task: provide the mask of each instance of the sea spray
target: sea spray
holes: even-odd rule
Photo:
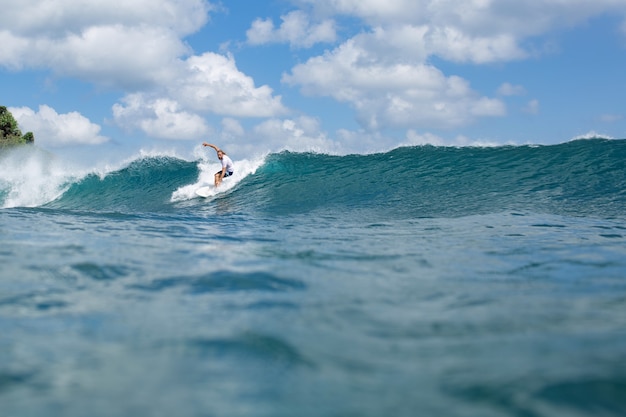
[[[69,167],[52,154],[34,146],[14,148],[0,152],[0,207],[4,208],[15,207],[35,207],[40,206],[59,197],[79,178],[83,175],[79,170]]]

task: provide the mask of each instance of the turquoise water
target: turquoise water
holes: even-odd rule
[[[384,154],[338,156],[290,153],[271,154],[253,161],[235,161],[238,171],[209,199],[194,198],[194,190],[211,180],[217,161],[189,161],[167,156],[143,157],[102,172],[75,172],[33,148],[0,156],[0,315],[0,415],[13,416],[623,416],[626,409],[626,141],[586,140],[551,146],[482,148],[417,147],[396,149]],[[30,174],[16,175],[26,166]]]

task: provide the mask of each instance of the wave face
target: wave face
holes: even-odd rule
[[[198,171],[196,164],[170,157],[152,157],[135,160],[126,167],[103,176],[95,174],[90,174],[71,185],[61,198],[46,205],[46,207],[72,209],[90,211],[137,212],[151,212],[167,210],[172,190],[197,178]]]
[[[514,210],[551,213],[555,214],[615,216],[623,215],[626,201],[626,141],[582,140],[559,145],[534,147],[463,148],[421,147],[400,148],[384,154],[339,157],[323,155],[282,153],[270,156],[254,177],[242,185],[241,192],[248,194],[265,209],[281,213],[305,212],[317,209],[336,211],[360,209],[374,209],[384,216],[397,218],[432,217],[454,217]]]
[[[626,141],[593,139],[548,146],[512,146],[488,148],[459,148],[424,146],[400,148],[381,154],[340,156],[286,152],[268,155],[263,161],[237,163],[239,169],[234,178],[227,179],[216,197],[231,199],[239,209],[280,215],[305,213],[314,211],[375,213],[386,218],[456,217],[507,211],[524,211],[571,215],[591,215],[610,218],[623,216],[626,206]],[[212,181],[212,173],[220,167],[205,161],[190,162],[171,157],[148,157],[135,160],[123,168],[104,175],[92,173],[76,178],[74,174],[57,175],[48,186],[55,190],[38,191],[47,201],[29,204],[61,209],[113,212],[158,212],[178,209],[180,200],[206,204],[206,200],[195,198],[194,190]],[[0,184],[0,201],[5,207],[19,205],[19,201],[8,197],[25,193],[20,188],[40,186],[42,181],[36,174],[36,181],[3,180]],[[50,176],[48,170],[41,170],[40,175]]]

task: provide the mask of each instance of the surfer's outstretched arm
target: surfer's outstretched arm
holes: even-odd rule
[[[205,147],[209,147],[213,148],[216,152],[219,152],[220,150],[218,147],[212,144],[211,144],[204,142],[202,145]]]

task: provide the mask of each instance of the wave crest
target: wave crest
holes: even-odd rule
[[[514,146],[479,148],[459,148],[427,146],[398,148],[386,153],[342,156],[308,153],[281,152],[252,160],[235,160],[235,175],[225,180],[213,195],[228,197],[240,209],[278,215],[305,213],[320,210],[335,213],[358,210],[380,219],[389,218],[450,217],[508,211],[524,211],[577,215],[622,216],[626,200],[626,140],[589,139],[548,146]],[[220,168],[219,161],[203,159],[188,161],[173,156],[141,156],[116,169],[99,173],[72,170],[45,152],[30,149],[0,155],[0,206],[5,207],[42,207],[101,212],[154,212],[178,210],[187,206],[179,203],[196,199],[195,190],[213,182],[213,176]]]

